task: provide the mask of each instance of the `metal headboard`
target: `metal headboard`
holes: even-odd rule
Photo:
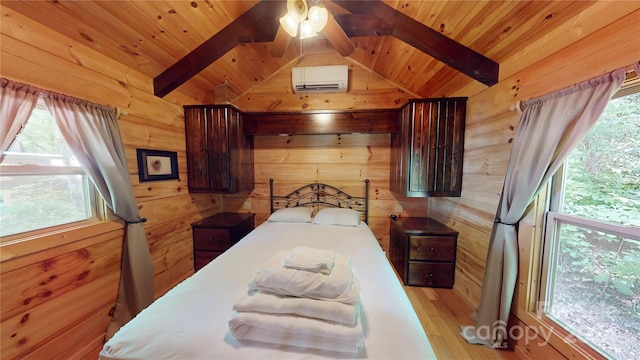
[[[287,195],[281,196],[274,195],[273,186],[274,179],[270,179],[270,209],[271,213],[279,209],[291,207],[298,207],[302,206],[309,207],[313,207],[317,210],[323,207],[348,208],[360,212],[364,222],[368,223],[369,180],[365,178],[365,197],[359,197],[352,196],[330,185],[322,183],[312,183],[301,187]]]

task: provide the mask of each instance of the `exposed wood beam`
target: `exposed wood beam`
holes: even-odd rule
[[[378,36],[393,35],[393,29],[388,24],[374,16],[367,14],[342,14],[334,16],[336,21],[348,37],[355,37]]]
[[[491,86],[497,83],[499,66],[496,62],[473,50],[447,37],[389,6],[379,1],[360,1],[334,0],[333,2],[353,14],[367,14],[375,16],[387,24],[393,31],[392,35],[457,70],[486,85]]]
[[[154,79],[154,94],[159,97],[163,97],[210,65],[240,43],[273,41],[279,24],[277,18],[284,13],[285,2],[261,1],[184,57],[164,71]]]
[[[344,56],[351,54],[354,49],[349,37],[366,36],[379,36],[392,35],[457,70],[488,86],[492,86],[498,82],[499,65],[490,59],[449,38],[379,1],[359,1],[335,0],[332,2],[353,14],[339,14],[330,19],[330,23],[323,33],[332,46]],[[154,94],[161,98],[194,76],[241,43],[254,42],[274,42],[271,52],[274,57],[282,57],[292,39],[281,30],[277,20],[285,11],[285,1],[262,0],[231,23],[170,67],[154,79]]]

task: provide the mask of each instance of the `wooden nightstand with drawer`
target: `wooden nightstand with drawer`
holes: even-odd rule
[[[405,285],[452,288],[454,283],[457,240],[458,232],[430,218],[421,218],[410,217],[406,218],[390,219],[390,260]]]
[[[255,213],[219,213],[191,224],[193,232],[194,260],[194,269],[197,271],[228,249],[247,234],[253,230]]]

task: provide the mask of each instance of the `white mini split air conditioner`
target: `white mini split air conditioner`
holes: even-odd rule
[[[347,92],[348,82],[348,65],[334,65],[330,66],[319,66],[293,67],[292,72],[292,86],[295,93],[343,93]]]

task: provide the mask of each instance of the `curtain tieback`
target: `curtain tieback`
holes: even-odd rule
[[[144,223],[148,221],[147,220],[146,218],[142,218],[138,221],[128,221],[125,223],[130,224]]]
[[[506,223],[502,222],[500,218],[496,218],[495,220],[494,218],[494,223],[502,224],[503,225],[514,226],[517,224],[510,223]]]

